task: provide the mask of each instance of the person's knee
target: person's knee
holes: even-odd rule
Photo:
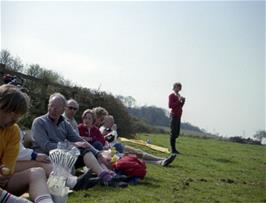
[[[92,157],[93,155],[93,153],[89,151],[84,154],[83,159]]]
[[[88,163],[92,163],[96,158],[92,152],[88,152],[84,154],[86,155],[83,156],[83,161],[85,164],[86,166]]]
[[[49,176],[53,169],[53,165],[50,163],[41,163],[41,165],[40,165],[45,171],[46,177],[50,177]]]
[[[46,177],[45,170],[41,167],[37,167],[29,169],[29,175],[30,181],[33,181],[37,179],[45,179]]]

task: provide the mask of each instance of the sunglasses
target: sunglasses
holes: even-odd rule
[[[70,106],[68,106],[68,109],[73,110],[77,110],[78,108]]]

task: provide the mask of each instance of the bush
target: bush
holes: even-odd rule
[[[236,137],[230,137],[229,140],[233,142],[236,142],[244,144],[252,144],[261,145],[261,142],[256,140],[254,140],[250,138],[245,138],[238,136],[234,136]]]

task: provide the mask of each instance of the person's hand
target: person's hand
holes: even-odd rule
[[[49,157],[45,154],[41,153],[37,153],[36,161],[48,163],[50,163],[50,161]]]
[[[114,123],[111,129],[114,131],[117,131],[117,125],[115,124]]]
[[[0,175],[5,176],[9,176],[11,174],[11,170],[3,164],[1,165],[0,166]]]
[[[88,142],[84,142],[80,141],[81,142],[75,142],[74,145],[75,147],[80,148],[86,148],[90,146]]]
[[[88,142],[91,142],[92,141],[92,137],[84,137],[82,138]]]
[[[107,150],[110,149],[109,143],[106,141],[105,140],[105,145],[103,146],[103,150]]]
[[[6,165],[1,165],[0,168],[0,187],[3,188],[5,187],[8,182],[9,179],[11,175],[11,173],[10,169],[5,166]]]

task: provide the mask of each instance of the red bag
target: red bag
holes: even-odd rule
[[[145,163],[141,160],[135,157],[131,156],[124,156],[113,164],[113,169],[121,171],[126,175],[129,177],[133,177],[134,176],[138,177],[142,179],[145,177],[146,173],[146,167]]]

